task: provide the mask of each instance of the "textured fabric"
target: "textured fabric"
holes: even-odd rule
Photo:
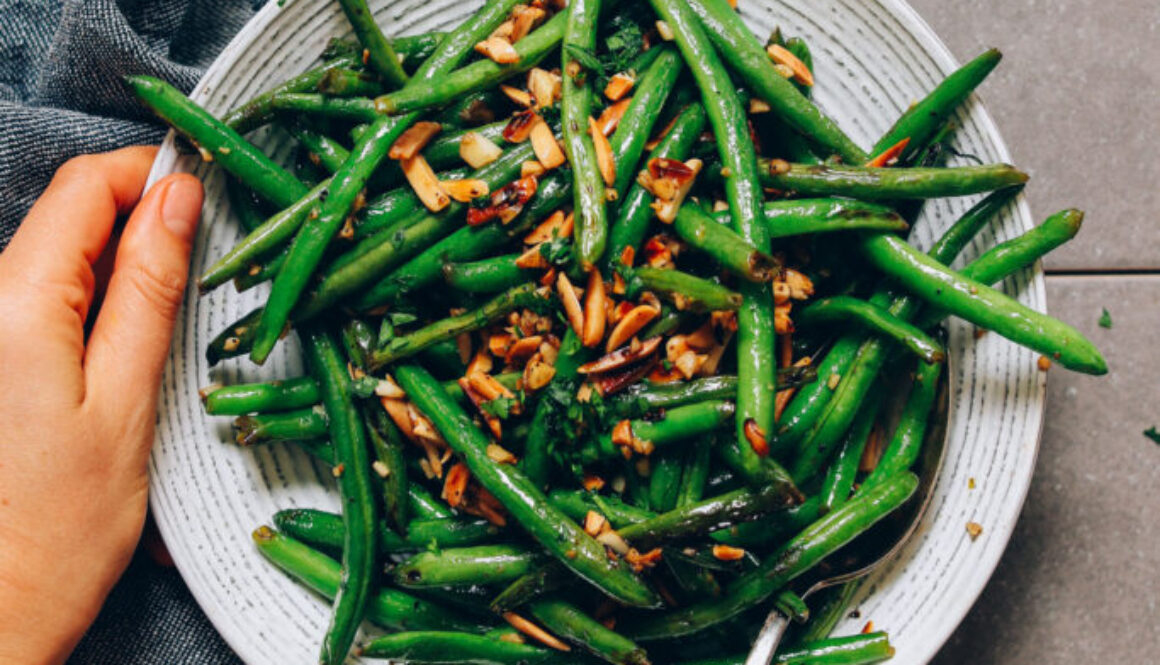
[[[135,144],[159,142],[165,129],[129,95],[121,77],[128,74],[149,74],[167,80],[188,93],[209,64],[261,4],[259,0],[0,0],[0,245],[1,250],[57,168],[70,157]]]
[[[260,6],[259,0],[0,0],[0,251],[59,166],[71,156],[160,141],[166,129],[137,104],[121,81],[125,74],[149,74],[167,80],[188,93],[209,64]],[[146,556],[138,555],[69,661],[70,665],[233,665],[240,662],[213,629],[174,569],[159,567]]]

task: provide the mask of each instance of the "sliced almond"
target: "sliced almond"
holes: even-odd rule
[[[796,56],[790,51],[784,47],[777,44],[770,44],[766,49],[768,55],[775,63],[789,68],[792,73],[792,79],[797,82],[803,85],[810,86],[814,86],[814,78],[812,73],[808,67]]]
[[[533,110],[529,109],[514,114],[503,130],[502,134],[505,140],[511,143],[521,143],[528,139],[533,129],[537,124],[542,122],[542,118]]]
[[[596,537],[596,540],[618,554],[622,555],[627,554],[630,548],[628,544],[620,534],[616,530],[611,530],[602,533]]]
[[[538,351],[543,338],[537,335],[535,336],[525,337],[520,339],[512,345],[505,357],[505,361],[508,365],[517,366],[525,361]]]
[[[676,160],[668,160],[669,163],[660,166],[657,170],[661,175],[654,174],[654,187],[665,195],[658,195],[659,200],[653,202],[652,207],[661,221],[667,223],[672,223],[679,209],[692,186],[703,165],[701,160],[693,158],[683,163],[686,169],[678,170],[673,168],[671,162]],[[660,161],[655,159],[650,161],[650,171],[653,171],[653,162]],[[670,183],[675,185],[675,190],[669,191]],[[692,171],[692,178],[686,175],[687,171]]]
[[[527,80],[527,85],[534,101],[534,108],[538,110],[551,106],[560,97],[562,89],[562,80],[560,76],[538,67],[530,69]]]
[[[560,272],[557,282],[557,291],[565,311],[569,324],[577,335],[582,335],[584,327],[584,313],[574,287],[564,272]]]
[[[663,20],[658,20],[654,23],[658,34],[663,41],[672,41],[675,39],[675,35],[671,27]]]
[[[775,331],[779,334],[783,335],[792,333],[795,329],[791,317],[792,306],[789,302],[783,305],[775,305],[774,310],[774,317]]]
[[[589,491],[598,491],[604,487],[606,483],[603,478],[594,474],[585,474],[582,480],[582,486]]]
[[[380,402],[384,410],[403,434],[409,438],[414,437],[413,427],[406,401],[402,399],[383,397]]]
[[[631,98],[622,100],[610,105],[603,110],[597,121],[601,133],[605,136],[611,136],[618,127],[621,120],[624,114],[631,102]]]
[[[597,165],[606,186],[610,187],[615,183],[616,177],[615,160],[609,140],[600,130],[595,120],[589,116],[589,133],[592,138],[595,148]]]
[[[563,165],[567,160],[565,154],[547,123],[541,120],[533,126],[530,132],[530,140],[538,161],[545,169],[550,170]]]
[[[753,418],[749,418],[744,422],[743,431],[748,442],[754,451],[760,457],[766,457],[769,453],[769,446],[766,438],[766,434]]]
[[[521,163],[520,177],[523,178],[542,175],[547,170],[541,163],[536,160],[529,160]]]
[[[719,560],[726,561],[736,561],[745,557],[746,553],[744,549],[719,544],[713,546],[712,550],[713,556]]]
[[[414,435],[419,438],[426,440],[439,445],[445,449],[446,443],[442,436],[434,427],[430,420],[425,416],[418,412],[412,404],[408,404],[409,413],[411,420]]]
[[[466,221],[469,226],[476,226],[498,218],[502,224],[507,224],[522,212],[525,205],[535,194],[539,183],[535,177],[527,177],[515,181],[492,193],[490,203],[485,207],[470,207],[467,212]]]
[[[540,251],[540,247],[538,245],[529,248],[515,260],[515,265],[520,268],[532,270],[537,269],[550,269],[552,266]]]
[[[515,341],[515,336],[505,332],[493,334],[489,337],[487,346],[489,351],[493,356],[500,357],[505,356],[508,350]]]
[[[610,527],[608,520],[598,512],[589,510],[585,517],[584,524],[584,530],[589,535],[595,537]]]
[[[516,5],[512,12],[512,18],[514,25],[512,34],[510,40],[514,44],[527,35],[546,18],[547,14],[542,8],[525,5]]]
[[[489,194],[489,188],[485,181],[477,179],[457,179],[440,181],[445,192],[453,199],[457,201],[466,203],[478,198]]]
[[[678,370],[685,380],[689,380],[699,373],[701,367],[707,360],[707,355],[702,354],[698,354],[691,350],[688,350],[680,355],[673,364],[673,367]]]
[[[749,100],[749,114],[758,114],[769,113],[772,109],[770,105],[762,99],[754,97]]]
[[[383,379],[379,381],[375,388],[375,395],[381,398],[396,399],[405,399],[405,392],[401,389],[390,375],[386,375]]]
[[[454,508],[461,505],[467,490],[471,477],[470,471],[464,463],[456,463],[448,472],[445,479],[442,490],[441,497],[446,501],[448,505]]]
[[[593,268],[589,273],[585,297],[583,329],[581,337],[583,346],[588,347],[596,347],[603,338],[605,333],[607,317],[606,310],[606,294],[603,279],[599,271]]]
[[[734,333],[733,331],[726,331],[723,339],[706,352],[706,361],[701,365],[699,372],[702,376],[711,376],[717,374],[718,368],[730,341]]]
[[[473,404],[495,438],[502,439],[502,423],[500,419],[490,413],[483,407],[491,400],[474,388],[467,377],[460,377],[457,382],[463,392]]]
[[[530,359],[525,367],[522,377],[522,387],[525,391],[534,392],[539,390],[547,385],[554,377],[556,373],[556,369],[550,364],[544,361],[541,354],[536,354]]]
[[[640,553],[634,548],[630,548],[629,552],[625,554],[625,560],[635,572],[640,573],[647,569],[655,567],[663,558],[663,551],[659,548],[655,548],[644,553]]]
[[[646,263],[649,267],[661,269],[670,269],[675,267],[672,254],[668,244],[664,242],[660,236],[653,236],[647,240],[642,249],[642,253]]]
[[[509,19],[501,24],[488,36],[492,38],[498,38],[506,40],[510,42],[513,41],[511,38],[514,31],[514,21]]]
[[[422,151],[426,146],[441,130],[441,124],[434,122],[420,121],[411,126],[398,137],[389,149],[388,155],[390,159],[400,160],[411,159]]]
[[[443,189],[436,175],[424,157],[420,154],[409,159],[401,160],[400,165],[402,170],[409,183],[427,209],[436,212],[446,208],[450,203],[450,197]]]
[[[814,285],[807,275],[788,267],[785,271],[785,281],[790,289],[790,297],[795,300],[806,300],[813,296],[815,289]]]
[[[473,373],[490,373],[493,369],[494,363],[485,343],[476,352],[467,366],[465,375],[469,375]]]
[[[777,277],[772,283],[773,299],[775,305],[784,305],[790,301],[792,292],[791,287],[784,280],[784,275]]]
[[[472,168],[478,169],[498,159],[503,153],[502,149],[483,135],[476,132],[468,132],[460,139],[459,150],[460,157]]]
[[[512,64],[520,61],[520,56],[511,43],[502,37],[494,36],[480,42],[475,45],[474,50],[496,63],[501,64]]]
[[[486,453],[489,459],[498,464],[514,464],[518,462],[518,458],[512,453],[496,443],[489,443],[486,449]]]
[[[653,354],[659,349],[662,339],[660,335],[641,342],[637,345],[628,345],[611,352],[594,361],[585,364],[578,368],[578,374],[589,374],[604,373],[623,368],[633,364]]]
[[[649,323],[659,315],[659,310],[650,306],[640,305],[633,308],[621,317],[609,336],[606,346],[606,351],[610,352],[618,348],[626,343]]]
[[[523,242],[530,245],[536,245],[556,239],[570,237],[573,232],[573,217],[571,213],[565,215],[563,211],[557,210],[538,225],[524,237]]]
[[[626,72],[621,72],[613,75],[609,80],[604,90],[604,95],[609,99],[613,101],[619,101],[632,89],[635,83],[635,78],[630,74]]]
[[[487,402],[501,397],[511,399],[515,397],[514,393],[504,386],[492,375],[480,372],[476,372],[470,374],[465,377],[471,387],[479,393]]]
[[[534,103],[532,94],[528,91],[517,88],[507,85],[500,85],[499,87],[506,97],[518,106],[525,108],[531,108]]]
[[[527,635],[533,639],[549,647],[557,650],[566,652],[572,650],[569,646],[537,625],[525,618],[513,612],[509,611],[502,614],[503,618],[511,625],[521,632]]]

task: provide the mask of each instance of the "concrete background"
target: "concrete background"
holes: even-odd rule
[[[1020,522],[997,572],[968,617],[934,661],[938,665],[970,664],[1156,662],[1160,657],[1160,524],[1152,511],[1160,496],[1160,446],[1143,437],[1143,430],[1160,424],[1160,351],[1150,343],[1160,323],[1160,160],[1160,14],[1155,0],[1119,0],[1111,4],[1079,0],[978,0],[968,3],[909,0],[963,62],[989,46],[999,46],[1007,58],[980,93],[1010,146],[1014,161],[1034,176],[1027,194],[1037,218],[1068,206],[1089,212],[1080,238],[1047,259],[1049,309],[1097,341],[1110,363],[1110,375],[1097,379],[1054,370],[1050,376],[1047,419],[1035,477]],[[1102,329],[1097,322],[1104,307],[1112,314],[1113,329]]]

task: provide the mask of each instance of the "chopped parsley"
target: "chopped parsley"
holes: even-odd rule
[[[1111,329],[1113,326],[1113,321],[1111,316],[1109,312],[1106,308],[1103,308],[1102,313],[1099,319],[1098,325],[1103,328],[1107,329]]]
[[[364,398],[368,398],[373,396],[380,381],[378,378],[367,375],[352,381],[352,391],[359,397]]]
[[[506,420],[510,416],[512,409],[515,404],[515,399],[504,397],[497,397],[495,399],[482,403],[480,407],[483,412],[488,415],[502,420]]]
[[[1145,436],[1154,442],[1160,445],[1160,433],[1155,426],[1143,432],[1144,436]]]

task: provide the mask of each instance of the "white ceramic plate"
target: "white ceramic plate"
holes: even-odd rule
[[[263,300],[264,290],[238,295],[228,286],[202,298],[191,288],[179,322],[162,390],[157,441],[151,465],[152,508],[159,527],[179,569],[200,605],[233,649],[248,663],[308,663],[313,658],[327,623],[329,606],[264,562],[250,542],[250,532],[278,510],[295,506],[338,508],[330,476],[294,448],[241,449],[231,444],[228,419],[205,417],[196,392],[212,380],[229,383],[301,374],[296,343],[283,343],[263,369],[238,359],[209,370],[202,354],[210,338]],[[924,663],[934,656],[980,594],[1007,543],[1031,480],[1043,414],[1046,382],[1033,354],[990,334],[976,341],[969,326],[956,325],[951,332],[951,352],[957,355],[958,374],[953,379],[954,416],[946,461],[930,512],[910,547],[862,587],[860,619],[846,619],[837,632],[854,633],[868,620],[889,633],[897,649],[896,664]],[[743,15],[757,34],[766,35],[779,24],[787,34],[804,36],[813,48],[817,70],[816,100],[864,147],[871,144],[913,100],[920,98],[957,65],[933,31],[901,0],[742,0]],[[269,2],[221,54],[193,93],[193,98],[217,114],[311,66],[330,38],[349,32],[337,5],[329,0],[293,0],[284,6]],[[193,271],[198,274],[240,237],[223,193],[221,173],[192,158],[179,156],[168,139],[154,165],[153,178],[175,171],[193,171],[206,181],[207,201],[193,256]],[[480,0],[381,0],[373,2],[380,25],[391,34],[410,34],[453,27],[478,7]],[[1008,161],[1007,151],[990,117],[975,99],[960,116],[959,149],[989,162]],[[1026,203],[1017,203],[966,251],[966,257],[1033,226]],[[934,203],[914,232],[917,243],[927,244],[974,201],[958,199]],[[1009,281],[1003,288],[1037,310],[1045,309],[1044,281],[1038,268]],[[971,542],[964,527],[969,520],[984,525],[983,536]]]

